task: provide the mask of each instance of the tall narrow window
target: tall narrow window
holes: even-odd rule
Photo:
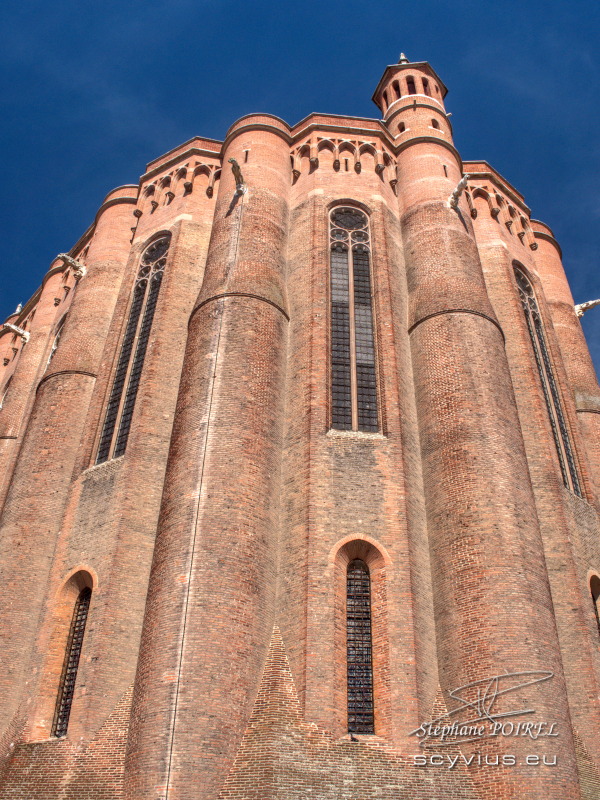
[[[372,659],[371,607],[370,577],[367,565],[361,559],[355,559],[348,565],[347,576],[346,624],[347,628],[347,687],[348,709],[348,732],[374,734],[373,672]]]
[[[595,615],[597,625],[600,634],[600,578],[594,574],[590,581],[590,589]]]
[[[52,737],[62,737],[66,736],[78,669],[91,597],[91,589],[83,588],[76,601],[65,654],[65,659],[62,672],[52,730]]]
[[[357,209],[349,207],[340,207],[333,210],[330,217],[331,261],[331,385],[332,425],[333,429],[374,432],[378,430],[377,390],[370,264],[370,241],[367,215]]]
[[[532,285],[526,275],[519,269],[515,267],[515,274],[519,293],[525,316],[550,422],[564,484],[569,489],[579,496],[583,497],[566,421],[546,340],[539,309]]]
[[[0,408],[1,410],[6,400],[12,379],[12,374],[7,380],[5,384],[4,388],[0,397]]]
[[[47,369],[51,362],[54,356],[59,345],[63,329],[66,319],[66,313],[60,321],[56,329],[55,337],[53,341],[47,363],[46,368]]]
[[[107,406],[106,414],[101,434],[96,463],[102,463],[113,457],[118,457],[125,452],[142,371],[170,242],[170,236],[162,236],[151,244],[144,252],[134,288],[131,308]]]

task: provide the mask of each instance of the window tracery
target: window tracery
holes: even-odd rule
[[[528,278],[519,268],[515,267],[515,274],[519,295],[524,312],[537,366],[559,462],[564,485],[579,496],[583,496],[568,429],[543,327],[541,316],[533,288]]]
[[[170,241],[170,234],[157,239],[148,246],[142,257],[133,292],[133,299],[109,398],[104,422],[100,438],[96,463],[101,463],[124,454],[127,445],[133,413],[154,315],[164,272]]]
[[[369,218],[363,212],[353,207],[344,206],[333,209],[330,216],[331,282],[331,424],[334,429],[374,432],[378,430],[377,387],[371,285]]]

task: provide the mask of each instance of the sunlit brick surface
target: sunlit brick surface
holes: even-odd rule
[[[57,257],[31,300],[0,331],[0,800],[581,800],[600,798],[600,643],[590,584],[600,577],[600,392],[551,229],[532,218],[523,196],[486,162],[461,162],[444,107],[445,86],[428,63],[404,61],[387,67],[374,95],[383,120],[312,114],[294,126],[263,112],[238,119],[221,142],[196,137],[150,163],[138,186],[119,187],[107,196],[91,226],[63,259]],[[510,705],[558,727],[557,737],[501,737],[424,751],[412,731],[457,707],[453,690],[482,680],[488,699],[493,676],[524,671],[553,677],[514,689]],[[60,739],[53,725],[76,604],[82,592],[91,599]],[[170,236],[151,306],[133,290],[149,248]],[[527,276],[545,346],[541,367],[519,295],[517,275]],[[465,173],[470,175],[453,208],[449,200]],[[547,757],[553,766],[527,764],[530,754]],[[358,590],[348,579],[359,563],[362,577]],[[560,406],[560,436],[551,413]],[[505,708],[499,695],[487,712]]]

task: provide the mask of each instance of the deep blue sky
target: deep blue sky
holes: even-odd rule
[[[600,199],[598,188],[600,157],[600,5],[597,0],[422,0],[418,2],[309,0],[298,3],[252,0],[104,0],[100,2],[5,0],[2,13],[1,72],[3,205],[0,319],[4,318],[33,293],[56,253],[68,250],[88,226],[105,194],[114,186],[136,182],[148,161],[197,134],[221,140],[232,121],[249,112],[267,111],[294,123],[312,111],[374,117],[379,115],[370,98],[386,64],[395,63],[401,50],[413,60],[429,60],[450,89],[446,107],[453,112],[455,141],[464,159],[486,159],[522,192],[535,217],[551,225],[559,239],[576,302],[600,297]],[[600,308],[587,313],[583,324],[599,369],[600,365]]]

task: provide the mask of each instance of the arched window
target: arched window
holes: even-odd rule
[[[436,119],[432,119],[431,121],[433,129],[440,129],[440,127],[439,123]]]
[[[400,85],[398,80],[395,80],[392,85],[393,87],[396,99],[400,99],[401,97],[401,92]]]
[[[550,422],[564,484],[569,489],[579,496],[583,496],[569,435],[556,380],[547,344],[537,301],[531,284],[525,273],[515,266],[515,275],[519,293],[532,345]]]
[[[334,429],[373,432],[378,430],[377,390],[371,284],[369,224],[366,214],[353,207],[338,207],[332,210],[330,218],[331,276],[331,424]]]
[[[410,75],[407,79],[407,84],[408,94],[412,94],[410,95],[416,94],[416,87],[414,78]]]
[[[425,95],[430,95],[429,84],[428,79],[426,78],[422,78],[423,91]]]
[[[80,658],[87,619],[91,597],[91,589],[86,587],[81,590],[76,600],[67,644],[65,654],[65,658],[60,683],[51,735],[58,738],[66,736]]]
[[[590,581],[590,589],[595,615],[597,625],[600,633],[600,579],[597,575],[593,575]]]
[[[59,344],[63,329],[66,319],[66,313],[58,324],[53,342],[51,348],[47,363],[46,368],[47,369],[51,362],[54,356]]]
[[[5,384],[4,388],[0,397],[0,410],[5,403],[13,376],[11,374],[7,380]]]
[[[96,463],[102,463],[113,457],[118,457],[125,452],[138,389],[161,284],[170,242],[170,235],[164,235],[152,242],[143,254],[134,289],[132,303],[110,395],[100,440]]]
[[[368,568],[364,561],[356,559],[348,564],[346,586],[347,679],[348,732],[370,734],[374,733],[373,674],[372,661],[371,602],[370,576]]]

